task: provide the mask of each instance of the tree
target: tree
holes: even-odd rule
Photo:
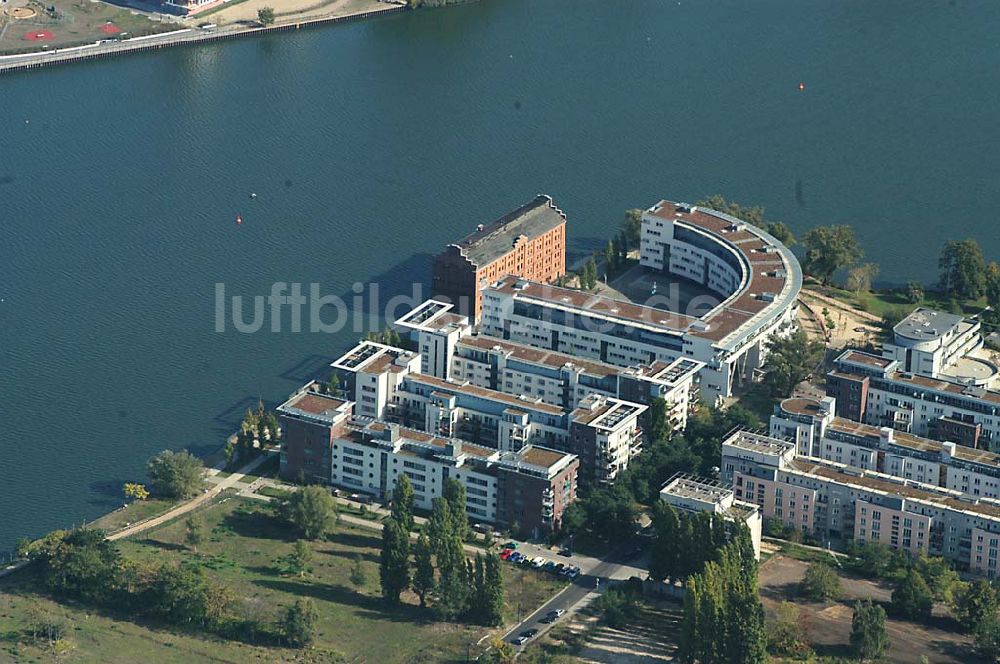
[[[446,540],[442,551],[438,553],[437,558],[439,573],[439,580],[437,588],[437,600],[434,608],[443,620],[453,620],[467,612],[470,595],[470,581],[461,540],[452,534]]]
[[[412,583],[413,590],[418,595],[421,607],[426,607],[427,598],[434,588],[435,583],[434,570],[431,557],[431,547],[426,533],[421,532],[417,540],[414,550],[415,565]]]
[[[801,240],[805,250],[803,269],[824,283],[828,283],[836,271],[854,264],[864,255],[856,239],[852,227],[847,225],[837,225],[833,226],[820,226],[809,230]]]
[[[340,396],[341,386],[341,382],[339,374],[335,371],[331,373],[326,385],[326,392],[331,395],[336,396]]]
[[[307,539],[316,539],[324,535],[337,515],[337,504],[327,489],[319,486],[306,486],[279,500],[277,504],[277,510],[279,515],[303,535]]]
[[[922,554],[916,560],[915,567],[919,574],[926,582],[935,600],[951,605],[956,603],[955,593],[959,590],[962,584],[958,575],[945,558],[938,556],[929,556]]]
[[[765,230],[777,240],[789,248],[797,242],[790,228],[782,222],[770,222],[766,224]]]
[[[193,552],[197,553],[198,547],[204,540],[204,528],[203,523],[190,514],[185,521],[185,542],[191,548]]]
[[[997,592],[988,581],[978,580],[968,585],[964,592],[958,594],[955,609],[956,617],[962,625],[968,626],[971,631],[976,632],[980,627],[997,618],[997,613],[999,608]]]
[[[483,590],[483,604],[481,608],[484,623],[489,626],[497,626],[503,623],[503,618],[505,606],[505,600],[503,572],[499,556],[495,552],[491,552],[486,555],[484,567]]]
[[[350,573],[350,580],[357,590],[362,589],[367,582],[367,575],[364,569],[362,558],[360,554],[356,554],[353,561]]]
[[[683,556],[683,550],[687,542],[681,531],[681,520],[676,509],[672,506],[662,501],[657,501],[654,505],[652,520],[655,534],[655,538],[650,558],[650,577],[657,579],[668,579],[672,581],[682,576],[685,569],[682,562]]]
[[[432,499],[432,510],[430,518],[427,525],[427,530],[431,551],[436,555],[440,555],[444,548],[445,541],[449,536],[451,532],[450,516],[447,499],[441,497]]]
[[[970,238],[962,241],[954,240],[947,241],[942,250],[939,260],[939,282],[942,289],[964,300],[975,300],[983,295],[986,283],[986,266],[982,251],[976,240]]]
[[[516,654],[512,646],[498,636],[494,636],[491,640],[491,647],[487,660],[488,664],[512,664],[516,661],[515,656]]]
[[[775,617],[769,626],[768,647],[771,652],[777,655],[799,659],[803,659],[810,651],[801,622],[798,608],[795,604],[786,601],[778,605]]]
[[[258,10],[258,21],[264,26],[268,26],[274,23],[276,16],[273,8],[265,6]]]
[[[982,655],[990,661],[997,661],[1000,657],[1000,619],[993,615],[975,629],[974,634],[976,647]]]
[[[157,571],[151,594],[153,610],[163,618],[174,624],[190,624],[202,626],[219,623],[229,603],[229,595],[222,589],[210,584],[202,567],[186,565],[175,566],[164,563]]]
[[[40,561],[43,580],[48,590],[55,595],[79,597],[88,601],[100,604],[109,602],[120,584],[122,558],[116,544],[106,540],[104,530],[78,528],[70,531],[56,531],[33,543],[28,548],[29,557]]]
[[[672,428],[669,418],[669,406],[665,399],[661,397],[654,397],[650,403],[647,415],[650,441],[657,442],[669,440],[672,433]]]
[[[871,291],[873,280],[877,277],[879,270],[879,265],[870,262],[851,268],[848,272],[846,284],[847,289],[853,291],[859,295],[863,292]]]
[[[384,522],[382,534],[382,546],[380,558],[380,581],[383,598],[390,604],[399,604],[401,593],[409,587],[410,581],[409,558],[409,532],[395,519],[391,517]]]
[[[917,570],[911,569],[904,580],[898,584],[892,594],[891,605],[894,613],[907,618],[919,620],[925,620],[930,617],[933,605],[933,595],[927,583]]]
[[[850,644],[855,656],[863,661],[878,660],[890,646],[885,627],[885,612],[882,607],[874,604],[869,599],[862,602],[857,602],[854,606]]]
[[[151,485],[155,493],[169,498],[178,499],[190,497],[200,490],[202,482],[203,464],[199,459],[186,451],[176,452],[166,450],[151,459],[147,465],[147,471],[151,480]]]
[[[464,485],[454,478],[448,478],[444,483],[442,490],[442,496],[447,503],[451,533],[462,542],[468,537],[468,519],[466,509],[466,491]]]
[[[617,253],[613,241],[609,240],[605,248],[604,255],[606,272],[612,272],[616,267]]]
[[[393,491],[391,515],[404,529],[407,533],[413,531],[415,524],[413,513],[414,497],[413,489],[409,477],[404,474],[400,476]]]
[[[789,396],[797,385],[808,377],[822,358],[823,346],[820,342],[810,340],[804,330],[799,329],[789,336],[772,338],[767,344],[768,353],[765,362],[765,374],[762,382],[769,395],[776,398]]]
[[[149,492],[143,484],[139,483],[125,483],[123,487],[123,492],[126,498],[132,498],[141,501],[147,500],[149,497]]]
[[[800,586],[801,593],[806,597],[815,601],[838,600],[841,593],[840,578],[830,565],[820,562],[816,562],[809,565]]]
[[[296,540],[290,553],[286,558],[289,570],[300,577],[304,576],[310,571],[309,564],[312,558],[312,551],[304,540]]]
[[[282,625],[285,638],[287,643],[292,646],[301,648],[310,645],[315,638],[317,630],[318,614],[312,600],[308,599],[298,599],[286,612]]]
[[[627,209],[622,224],[622,233],[628,249],[634,249],[639,247],[641,238],[641,222],[643,211],[640,209]]]
[[[905,291],[905,299],[911,304],[917,304],[925,297],[925,291],[923,286],[920,282],[912,281],[907,284]]]
[[[1000,265],[995,262],[990,262],[987,267],[984,282],[984,293],[986,297],[988,305],[995,310],[1000,310]]]

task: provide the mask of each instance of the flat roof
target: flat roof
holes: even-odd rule
[[[729,497],[734,496],[734,491],[729,487],[717,481],[683,473],[677,473],[661,488],[660,495],[666,494],[710,503],[718,504]]]
[[[619,367],[595,361],[515,343],[486,335],[464,337],[456,345],[487,351],[497,350],[508,354],[513,358],[523,362],[544,366],[555,369],[560,369],[569,365],[580,369],[589,374],[604,378],[622,371]]]
[[[602,397],[591,402],[593,405],[588,407],[585,401],[572,412],[572,420],[577,423],[589,426],[613,430],[631,416],[640,414],[646,410],[645,406],[613,398]]]
[[[412,358],[416,356],[414,352],[366,340],[361,342],[332,363],[331,366],[355,372],[360,371],[367,371],[373,373],[380,373],[386,370],[401,356],[408,356]]]
[[[895,334],[911,340],[924,341],[940,338],[958,326],[965,320],[963,316],[934,310],[923,307],[918,307],[894,326],[893,330]]]
[[[280,413],[291,415],[305,416],[324,421],[332,422],[348,410],[347,405],[352,402],[309,391],[303,391],[294,395],[276,409]]]
[[[517,238],[525,236],[531,239],[541,236],[566,222],[565,214],[555,206],[551,197],[540,194],[530,201],[497,219],[479,228],[453,245],[477,267],[487,266],[511,251]]]
[[[683,356],[669,363],[659,360],[624,370],[625,375],[632,375],[645,380],[668,384],[672,385],[696,373],[706,364]]]
[[[496,402],[504,403],[522,409],[539,411],[558,416],[566,414],[561,408],[540,401],[526,399],[500,392],[476,386],[470,383],[456,383],[425,374],[410,374],[408,379],[447,393],[461,393]]]
[[[804,416],[817,417],[828,413],[829,412],[822,401],[809,397],[792,397],[782,400],[779,405],[780,410],[787,413]]]
[[[562,462],[568,456],[573,456],[568,454],[545,448],[529,446],[516,453],[525,463],[548,469]]]
[[[722,445],[730,445],[753,452],[762,454],[781,455],[794,448],[794,443],[789,442],[761,434],[740,430],[723,439]]]
[[[399,317],[394,323],[396,325],[422,331],[437,332],[446,331],[450,328],[463,327],[469,324],[468,318],[454,312],[454,304],[433,299],[428,299],[413,309]]]
[[[856,350],[850,349],[841,354],[836,361],[843,361],[866,365],[876,368],[884,369],[888,367],[894,360]]]

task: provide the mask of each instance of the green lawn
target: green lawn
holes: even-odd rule
[[[883,318],[888,313],[896,310],[908,312],[918,306],[922,306],[940,310],[949,311],[952,304],[950,296],[945,292],[928,290],[918,303],[910,303],[900,290],[881,290],[858,294],[833,286],[819,286],[811,283],[808,288],[839,300],[851,306]],[[964,314],[974,314],[980,312],[986,305],[985,297],[978,300],[959,303]]]
[[[135,523],[166,512],[175,505],[175,501],[162,499],[150,499],[143,501],[136,501],[131,503],[126,507],[100,517],[88,525],[95,528],[100,528],[110,532],[121,529],[129,523]]]
[[[196,512],[205,523],[206,539],[196,555],[183,544],[185,526],[182,518],[120,545],[125,556],[150,562],[193,560],[204,566],[212,579],[230,588],[238,605],[259,615],[275,618],[298,597],[312,597],[320,615],[318,641],[308,653],[279,648],[269,648],[186,633],[179,629],[143,626],[132,617],[89,609],[68,603],[57,604],[36,593],[37,585],[30,571],[0,581],[0,661],[49,661],[54,653],[34,645],[26,631],[38,609],[63,618],[68,626],[66,642],[71,652],[60,656],[61,661],[156,664],[163,662],[317,661],[371,663],[464,661],[467,643],[477,641],[487,632],[482,628],[435,622],[429,611],[418,608],[415,596],[405,597],[406,606],[388,611],[380,600],[377,567],[379,539],[376,530],[341,524],[324,540],[313,542],[312,573],[303,579],[284,574],[281,559],[292,551],[293,542],[283,525],[272,518],[258,502],[232,498]],[[536,571],[504,566],[512,620],[519,602],[524,612],[532,610],[562,587],[555,579]],[[363,587],[357,590],[349,581],[350,567],[359,555],[368,577]]]

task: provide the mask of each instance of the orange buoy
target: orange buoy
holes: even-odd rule
[[[800,82],[798,87],[800,91],[804,91],[805,87],[805,84],[801,82]]]
[[[237,214],[236,218],[236,222],[238,226],[239,225],[242,224],[243,220],[241,215]]]

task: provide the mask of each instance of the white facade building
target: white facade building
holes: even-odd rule
[[[508,277],[484,289],[481,330],[484,334],[539,348],[624,367],[688,358],[700,362],[700,389],[709,402],[732,395],[734,388],[751,380],[764,361],[766,342],[774,336],[788,334],[795,328],[796,299],[801,286],[801,271],[795,255],[767,233],[720,213],[663,201],[645,212],[642,223],[641,264],[676,278],[694,280],[717,295],[721,301],[704,315],[698,317]]]

